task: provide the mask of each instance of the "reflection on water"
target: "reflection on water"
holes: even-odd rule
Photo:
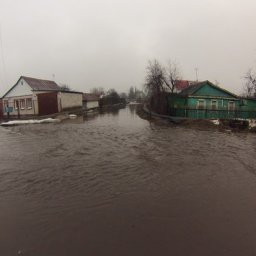
[[[138,105],[130,105],[132,104],[128,105],[131,115],[134,115],[136,113],[136,109]]]
[[[26,125],[0,129],[0,251],[0,255],[17,255],[19,250],[22,255],[195,255],[254,255],[256,251],[255,241],[256,237],[255,204],[256,185],[255,134],[228,134],[217,132],[196,130],[157,124],[140,119],[136,114],[135,105],[113,112],[91,113],[80,118],[57,124]]]

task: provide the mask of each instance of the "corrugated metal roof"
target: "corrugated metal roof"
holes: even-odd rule
[[[36,90],[40,91],[47,90],[57,91],[61,90],[61,86],[60,88],[54,81],[38,79],[24,76],[20,77],[23,78],[28,84],[32,89],[32,90]]]

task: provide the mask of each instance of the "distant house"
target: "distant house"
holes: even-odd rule
[[[176,94],[170,94],[168,103],[169,105],[169,113],[173,116],[193,118],[221,118],[225,119],[234,118],[256,118],[256,101],[251,100],[247,99],[243,99],[232,93],[226,90],[215,85],[208,81],[204,81],[202,82],[195,83],[187,87],[180,92]]]
[[[178,93],[190,86],[190,82],[187,80],[175,80],[175,84],[174,91],[176,93]]]
[[[179,93],[187,88],[192,85],[199,83],[198,81],[182,80],[175,80],[175,84],[173,92],[175,93]]]
[[[86,110],[95,109],[99,108],[99,96],[94,94],[88,93],[83,93],[83,110]]]
[[[16,116],[37,115],[46,115],[56,113],[65,110],[69,109],[82,107],[82,93],[80,92],[70,91],[64,90],[53,81],[39,79],[23,76],[21,76],[16,83],[10,90],[6,92],[2,98],[3,104],[3,109],[4,115]]]

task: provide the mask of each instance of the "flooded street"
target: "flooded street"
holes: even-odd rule
[[[256,255],[256,134],[238,134],[192,129],[150,122],[137,116],[134,108],[129,106],[116,112],[96,115],[81,119],[69,120],[56,124],[23,125],[6,128],[0,127],[0,255],[6,256],[19,255],[54,256],[79,255],[119,255],[191,255],[219,255]]]

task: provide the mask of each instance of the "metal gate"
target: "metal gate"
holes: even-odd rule
[[[58,105],[57,96],[58,92],[49,92],[51,93],[47,93],[37,94],[38,102],[38,114],[41,115],[46,115],[53,114],[58,112]]]

